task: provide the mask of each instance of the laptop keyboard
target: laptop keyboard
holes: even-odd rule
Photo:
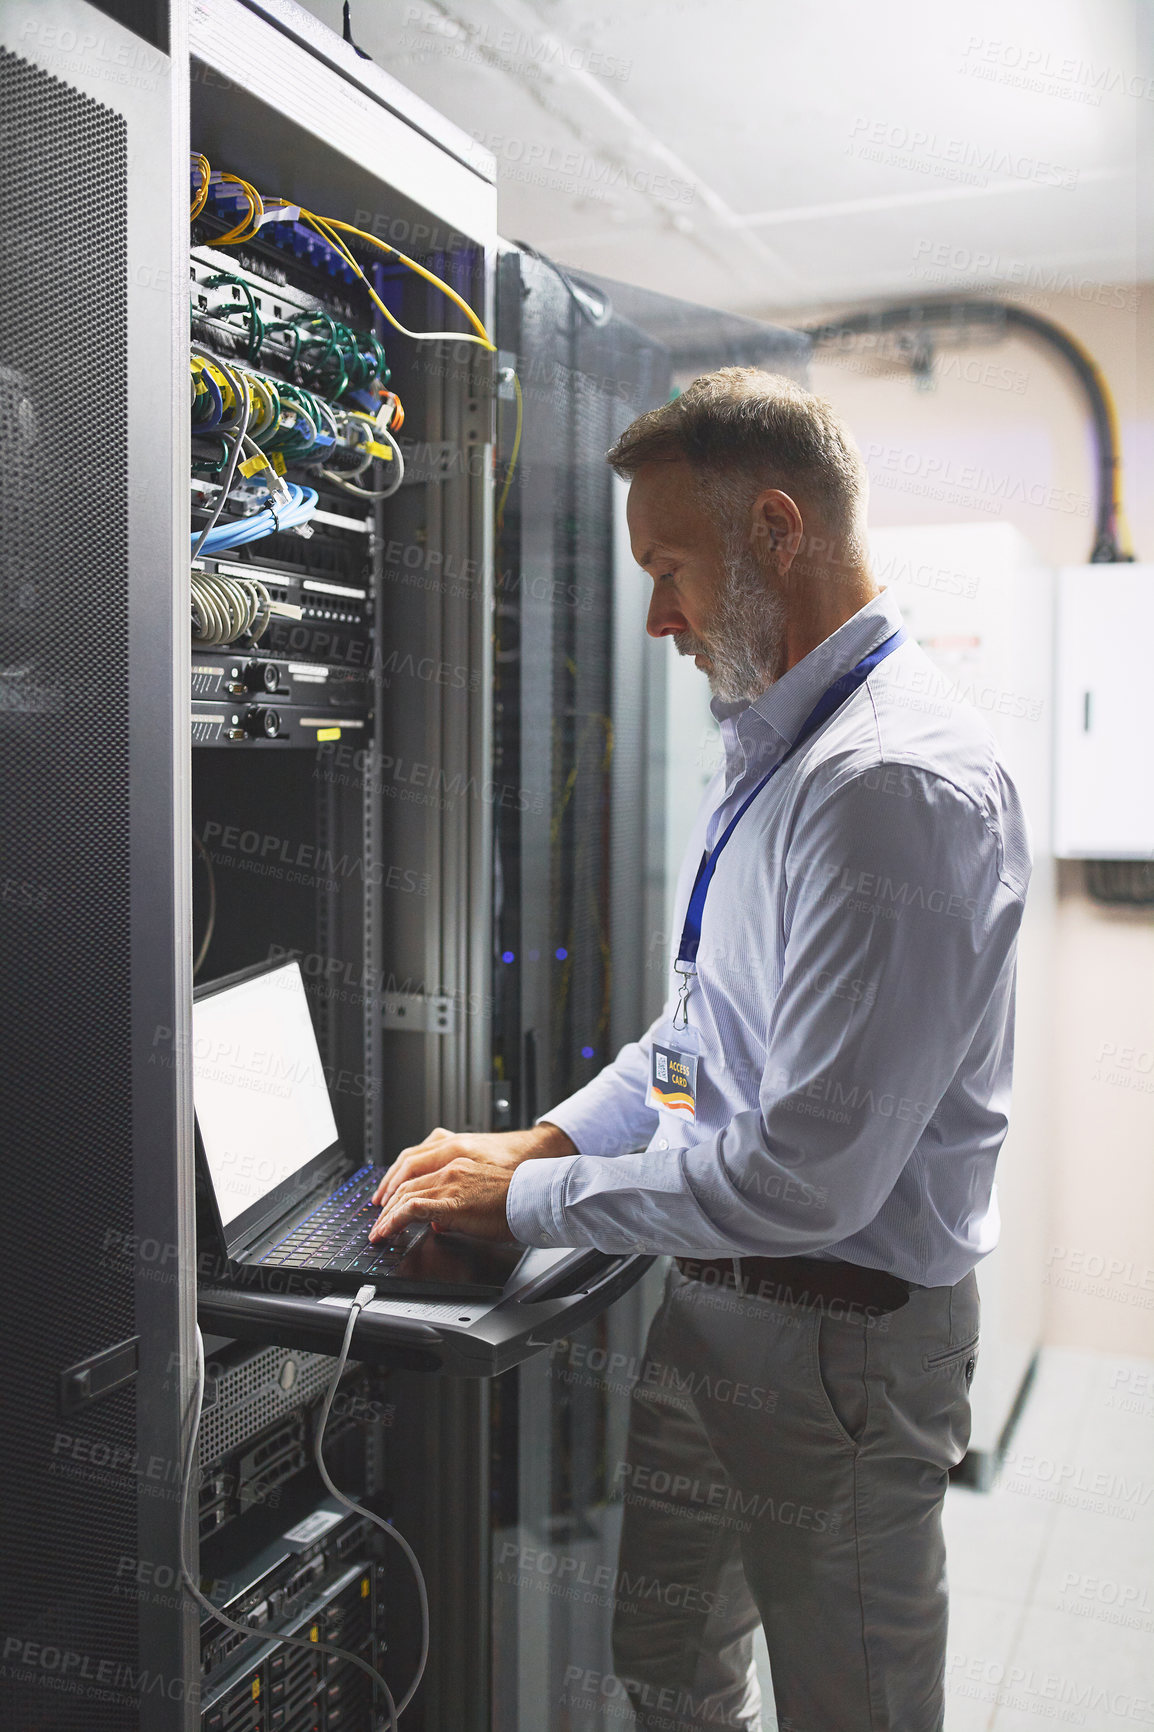
[[[393,1268],[409,1248],[410,1234],[406,1229],[395,1241],[370,1244],[367,1236],[380,1213],[380,1206],[372,1203],[372,1194],[383,1175],[380,1169],[366,1167],[356,1173],[256,1261],[262,1266],[342,1270],[368,1275],[383,1273]]]

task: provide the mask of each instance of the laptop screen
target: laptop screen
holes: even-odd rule
[[[338,1135],[299,965],[294,961],[195,999],[193,1010],[193,1092],[199,1132],[222,1223],[226,1228],[335,1144]]]

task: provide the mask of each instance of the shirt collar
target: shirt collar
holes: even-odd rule
[[[751,703],[725,703],[715,697],[709,706],[718,723],[731,722],[746,748],[765,750],[772,744],[765,737],[767,729],[779,739],[783,750],[791,743],[825,689],[890,636],[902,624],[899,607],[888,588],[867,603]],[[723,736],[730,732],[723,724]]]

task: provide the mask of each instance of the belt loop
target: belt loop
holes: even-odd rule
[[[741,1265],[741,1259],[739,1255],[734,1255],[731,1260],[734,1274],[736,1291],[740,1295],[744,1295],[744,1280]]]

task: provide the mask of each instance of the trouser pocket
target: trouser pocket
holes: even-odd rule
[[[967,1390],[971,1387],[976,1368],[979,1349],[979,1338],[976,1334],[971,1340],[964,1344],[944,1351],[925,1355],[923,1359],[923,1367],[926,1372],[949,1378],[960,1372]]]
[[[827,1319],[819,1314],[814,1316],[814,1349],[813,1360],[818,1389],[830,1416],[831,1422],[843,1441],[855,1449],[861,1445],[868,1419],[867,1330],[859,1324]]]

